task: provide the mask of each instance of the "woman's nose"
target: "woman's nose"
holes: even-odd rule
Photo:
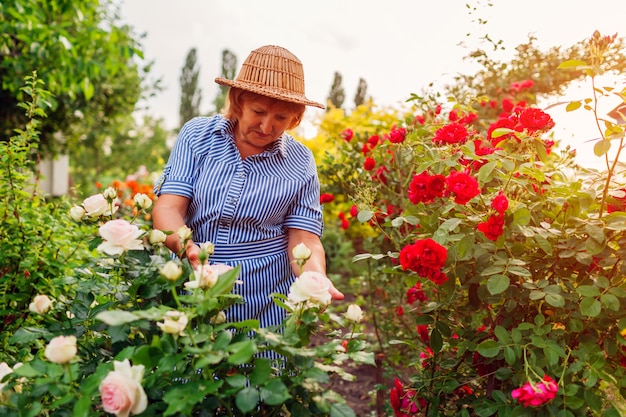
[[[265,117],[261,120],[260,127],[261,129],[264,134],[268,134],[272,132],[273,130],[273,122],[271,118],[272,117]]]

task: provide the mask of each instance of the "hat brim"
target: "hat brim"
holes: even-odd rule
[[[216,78],[215,82],[219,84],[240,89],[279,100],[325,109],[323,104],[310,100],[303,95],[299,94],[283,89],[261,85],[222,78]]]

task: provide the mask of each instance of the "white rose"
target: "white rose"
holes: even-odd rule
[[[152,200],[148,195],[141,193],[136,193],[134,197],[134,201],[137,206],[141,209],[146,210],[152,206]]]
[[[350,304],[344,316],[347,320],[352,321],[356,323],[360,322],[363,319],[364,315],[361,308],[359,306],[355,304]]]
[[[12,373],[14,371],[13,370],[7,363],[4,362],[0,363],[0,403],[3,403],[7,401],[10,396],[11,392],[10,391],[4,392],[3,391],[5,385],[6,384],[1,382],[3,378],[7,375]]]
[[[207,242],[209,241],[200,244],[200,249],[205,251],[209,256],[213,254],[214,252],[214,244],[211,242]]]
[[[307,271],[301,274],[294,282],[291,286],[288,296],[288,300],[296,304],[308,301],[313,304],[323,306],[327,306],[331,301],[331,295],[329,291],[332,287],[332,283],[323,273]]]
[[[217,315],[213,317],[212,316],[211,323],[215,325],[216,325],[224,323],[226,320],[226,316],[224,312],[225,311],[219,311]]]
[[[44,314],[48,312],[52,306],[53,302],[47,295],[38,295],[33,298],[33,301],[29,305],[29,310],[34,313],[40,314]]]
[[[74,206],[70,209],[69,214],[70,216],[74,221],[79,222],[82,220],[86,213],[85,209],[83,207],[79,206]]]
[[[156,229],[152,229],[149,235],[149,242],[153,245],[161,244],[165,242],[167,237],[167,236],[163,231]]]
[[[113,414],[119,417],[127,417],[131,414],[139,414],[145,411],[148,403],[146,394],[141,384],[145,370],[143,365],[131,366],[129,361],[126,359],[122,362],[114,361],[114,370],[109,372],[102,381],[99,388],[103,408],[105,412]]]
[[[77,354],[77,340],[75,336],[71,335],[69,336],[57,336],[50,341],[45,349],[45,357],[52,362],[62,364],[70,362]]]
[[[116,190],[112,187],[109,187],[102,193],[104,198],[110,202],[116,199],[117,198],[117,194]]]
[[[185,242],[192,238],[192,232],[190,228],[185,225],[177,229],[177,233],[181,241]]]
[[[98,250],[110,255],[119,255],[128,250],[141,250],[144,248],[142,242],[139,238],[143,233],[136,225],[132,225],[128,221],[121,219],[109,221],[99,228],[99,234],[105,240],[98,246]]]
[[[222,264],[208,265],[210,264],[204,264],[196,269],[194,272],[194,279],[184,284],[185,288],[210,288],[214,286],[218,279],[220,275],[233,268],[229,266]]]
[[[84,199],[82,204],[87,216],[93,218],[111,214],[111,203],[105,198],[103,194],[97,194]]]
[[[176,281],[182,274],[182,269],[176,262],[172,261],[168,261],[160,270],[161,275],[162,275],[168,280],[172,281]]]
[[[295,259],[297,260],[304,261],[308,260],[311,256],[312,253],[310,249],[303,243],[299,243],[299,244],[295,246],[292,250],[292,254]]]
[[[182,335],[184,330],[188,323],[188,319],[185,313],[177,311],[167,311],[162,323],[160,322],[156,325],[165,333],[173,334]]]

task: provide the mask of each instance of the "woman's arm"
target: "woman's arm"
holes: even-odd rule
[[[316,234],[300,229],[290,228],[288,236],[288,256],[296,277],[300,274],[300,267],[295,261],[293,254],[294,247],[301,243],[311,250],[311,256],[307,261],[302,268],[302,272],[308,271],[321,273],[326,276],[326,267],[325,252],[320,239]],[[337,290],[331,282],[331,288],[330,293],[333,299],[340,300],[344,298],[344,294]]]
[[[179,228],[185,226],[185,217],[189,204],[190,200],[186,197],[170,194],[162,194],[157,200],[152,211],[153,221],[153,227],[160,230],[174,232],[168,235],[165,244],[171,251],[182,257],[186,256],[193,267],[196,268],[199,264],[198,256],[200,251],[199,247],[190,240],[187,245],[183,253],[177,232]]]

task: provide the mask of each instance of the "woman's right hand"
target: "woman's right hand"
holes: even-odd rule
[[[200,263],[199,256],[201,251],[200,247],[192,241],[188,241],[183,257],[188,259],[189,262],[194,270],[198,269],[200,267]]]

